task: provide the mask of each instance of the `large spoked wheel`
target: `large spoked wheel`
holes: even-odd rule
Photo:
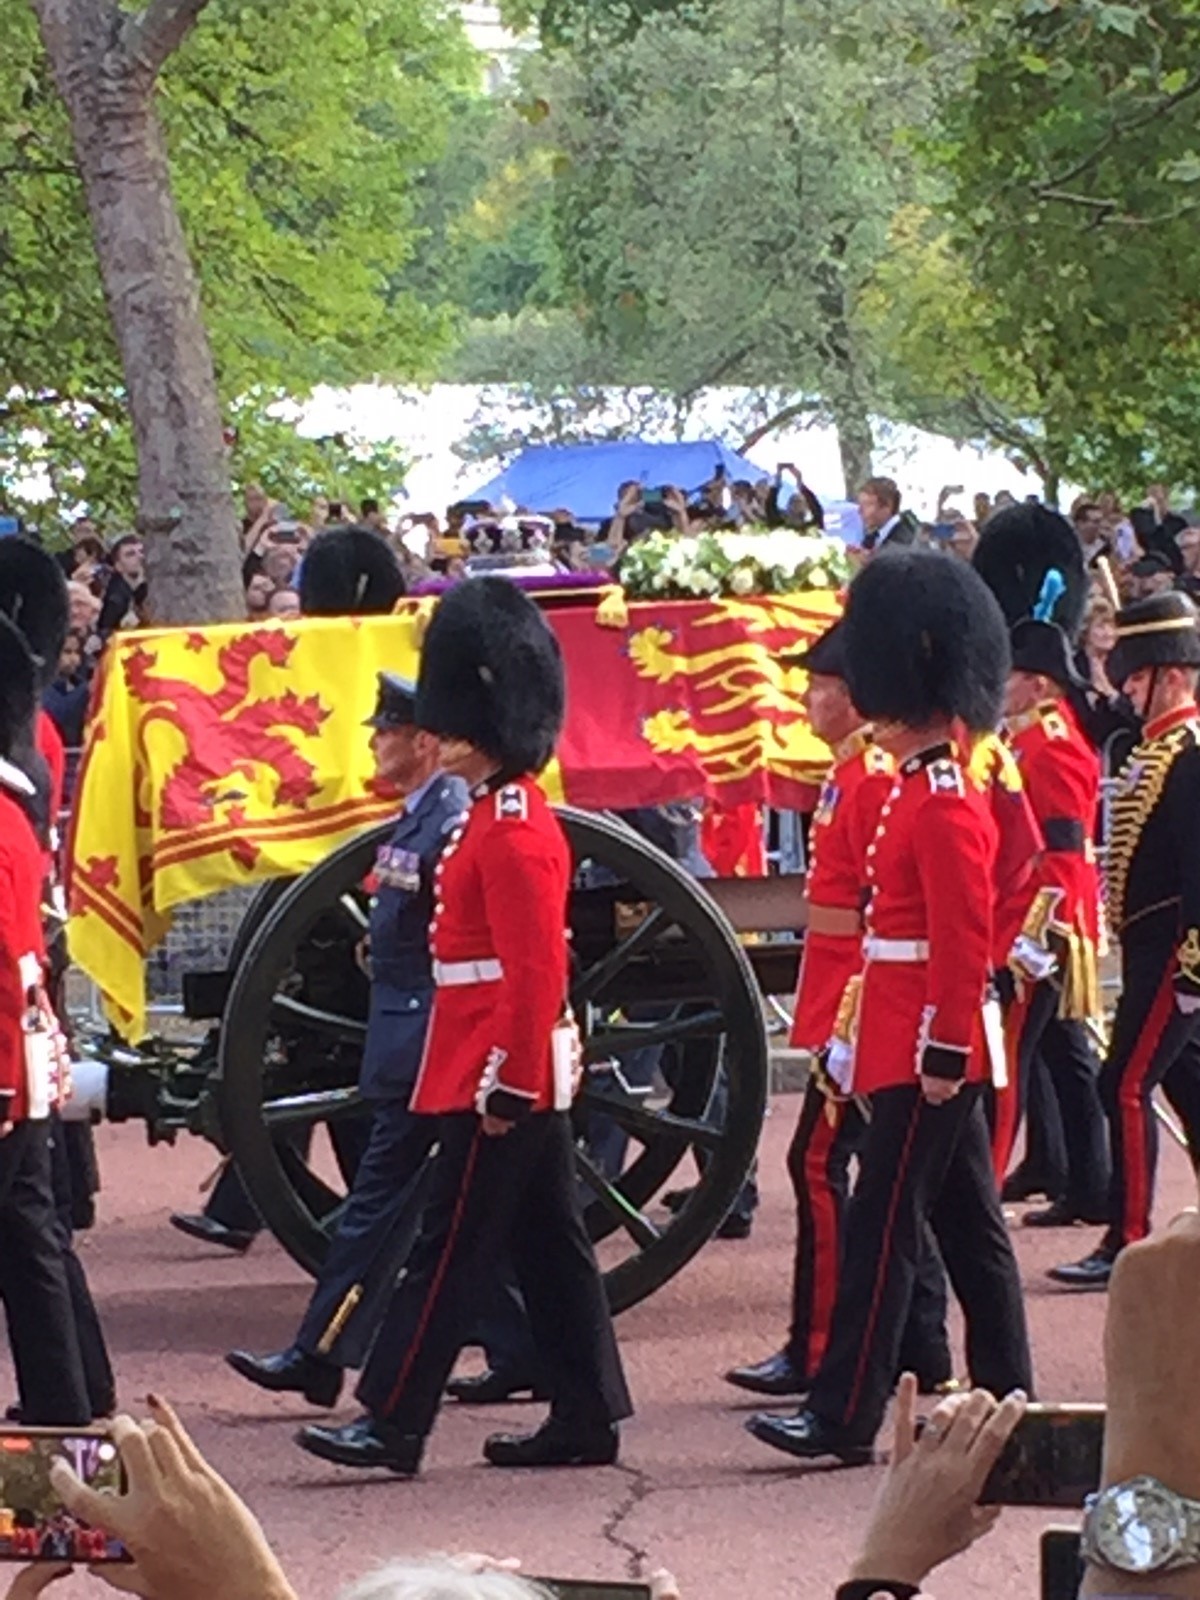
[[[756,1151],[766,1096],[767,1049],[758,984],[737,938],[709,896],[679,867],[617,819],[563,809],[560,813],[574,852],[577,873],[571,899],[572,1003],[584,1035],[587,1074],[573,1114],[579,1172],[589,1231],[597,1243],[611,1304],[619,1311],[646,1297],[678,1271],[712,1235],[736,1198]],[[363,884],[387,825],[352,841],[278,895],[256,927],[235,975],[222,1024],[219,1106],[222,1134],[265,1221],[294,1259],[316,1272],[339,1220],[342,1196],[298,1135],[326,1121],[336,1148],[354,1144],[350,1134],[363,1112],[354,1087],[365,1031],[365,985],[352,979],[367,906]],[[655,1202],[691,1152],[680,1181],[693,1185],[688,1201],[672,1215]],[[420,1204],[419,1182],[409,1203]]]

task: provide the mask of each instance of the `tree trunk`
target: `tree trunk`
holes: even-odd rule
[[[201,311],[198,284],[173,198],[164,136],[153,105],[156,70],[193,23],[204,1],[164,0],[148,9],[140,32],[129,34],[138,21],[106,0],[32,0],[60,94],[67,106],[105,291],[123,367],[138,460],[139,500],[137,524],[145,539],[150,613],[155,621],[173,623],[229,620],[244,614],[239,541],[213,361]],[[146,33],[151,21],[160,24],[160,36]]]
[[[834,416],[837,429],[839,449],[847,498],[853,500],[862,484],[873,474],[873,437],[870,419],[865,407],[858,403],[856,398],[853,404],[834,405]]]

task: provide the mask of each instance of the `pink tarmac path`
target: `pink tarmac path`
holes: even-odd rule
[[[839,1473],[791,1467],[749,1438],[739,1425],[746,1411],[718,1375],[732,1363],[766,1354],[778,1342],[784,1319],[792,1231],[783,1156],[798,1101],[776,1100],[762,1151],[763,1206],[751,1241],[712,1244],[665,1291],[620,1319],[619,1330],[638,1409],[618,1469],[511,1475],[482,1465],[478,1452],[485,1432],[535,1417],[529,1407],[446,1409],[430,1447],[425,1478],[413,1484],[326,1469],[293,1447],[291,1433],[311,1412],[251,1389],[224,1366],[221,1355],[234,1344],[265,1350],[286,1342],[304,1305],[306,1279],[272,1241],[260,1241],[248,1257],[237,1260],[188,1242],[167,1226],[168,1210],[197,1206],[197,1185],[213,1163],[207,1146],[185,1139],[177,1149],[149,1149],[134,1127],[102,1130],[102,1221],[82,1247],[112,1345],[124,1404],[134,1410],[149,1389],[174,1398],[202,1448],[256,1509],[304,1600],[333,1600],[339,1585],[385,1557],[407,1551],[477,1549],[520,1556],[528,1572],[622,1578],[662,1563],[678,1573],[686,1600],[825,1600],[833,1593],[878,1480],[878,1468]],[[1016,1230],[1033,1331],[1039,1386],[1044,1399],[1100,1399],[1103,1296],[1061,1292],[1043,1277],[1045,1266],[1084,1252],[1093,1232],[1043,1234]],[[989,1541],[941,1573],[931,1588],[943,1599],[1037,1596],[1037,1534],[1054,1516],[1010,1510]],[[1172,1146],[1166,1149],[1159,1208],[1165,1216],[1192,1199],[1187,1163]],[[112,1593],[86,1577],[76,1577],[55,1596]],[[0,1399],[11,1393],[11,1375],[0,1360]]]

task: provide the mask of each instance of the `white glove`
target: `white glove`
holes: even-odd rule
[[[1016,939],[1009,956],[1008,964],[1033,982],[1039,982],[1051,976],[1057,970],[1058,962],[1056,955],[1023,932]]]
[[[833,1039],[829,1044],[825,1059],[825,1068],[830,1078],[841,1092],[848,1095],[852,1092],[854,1062],[855,1052],[853,1046],[840,1039]]]
[[[1181,1014],[1189,1016],[1200,1012],[1200,994],[1177,992],[1175,996],[1176,1007]]]

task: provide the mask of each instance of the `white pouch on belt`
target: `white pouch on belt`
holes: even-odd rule
[[[1008,1065],[1004,1031],[1003,1015],[1000,1003],[997,999],[990,998],[983,1001],[982,1014],[985,1043],[989,1060],[992,1085],[1001,1091],[1009,1086]]]
[[[565,1111],[571,1108],[582,1080],[582,1046],[578,1027],[573,1016],[568,1013],[553,1029],[551,1039],[553,1082],[553,1110]]]
[[[57,1096],[58,1075],[56,1041],[57,1026],[52,1017],[48,1017],[39,1002],[42,973],[41,963],[36,955],[27,954],[19,960],[19,974],[25,1002],[22,1019],[22,1030],[29,1120],[44,1120],[49,1117]]]

